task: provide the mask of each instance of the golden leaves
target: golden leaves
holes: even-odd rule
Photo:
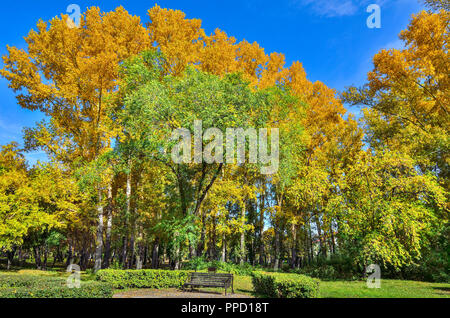
[[[102,13],[99,8],[92,8],[87,10],[81,21],[80,28],[71,28],[66,24],[67,16],[57,17],[46,23],[39,20],[36,31],[32,30],[25,39],[28,45],[27,51],[8,47],[8,55],[3,57],[5,66],[1,71],[2,75],[8,79],[12,88],[21,93],[17,98],[22,107],[34,110],[39,109],[52,118],[52,125],[62,135],[70,135],[79,146],[79,150],[86,150],[87,154],[80,152],[76,154],[85,157],[96,156],[102,144],[108,144],[111,138],[110,123],[107,118],[108,105],[103,103],[103,98],[106,93],[115,89],[117,85],[119,63],[126,58],[151,47],[150,40],[146,30],[141,24],[139,17],[131,16],[121,7],[109,13]]]
[[[195,19],[185,19],[185,15],[182,11],[163,9],[157,5],[148,11],[151,22],[147,25],[152,43],[156,42],[161,50],[165,55],[169,62],[167,66],[169,72],[175,75],[181,74],[187,64],[194,63],[197,59],[203,45],[201,41],[205,37],[204,31],[201,27],[201,20]]]

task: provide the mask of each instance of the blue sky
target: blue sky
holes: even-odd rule
[[[147,10],[157,3],[162,7],[183,10],[189,18],[200,18],[203,22],[203,27],[207,33],[213,32],[215,28],[220,28],[239,40],[245,39],[250,42],[258,42],[268,53],[275,52],[284,53],[289,65],[294,61],[302,62],[311,81],[320,80],[330,87],[341,90],[350,85],[362,85],[372,66],[371,59],[381,48],[401,48],[401,43],[398,39],[399,32],[407,27],[412,14],[424,9],[418,0],[283,0],[276,1],[262,0],[229,0],[225,1],[183,0],[162,0],[157,2],[136,0],[84,1],[79,0],[63,1],[33,1],[24,0],[3,2],[0,14],[0,55],[6,54],[6,45],[26,48],[23,38],[34,27],[39,19],[48,20],[65,11],[71,3],[77,4],[83,9],[93,6],[98,6],[104,11],[110,11],[122,4],[131,14],[140,15],[143,21],[148,23]],[[23,127],[30,127],[43,118],[42,114],[22,109],[17,104],[13,92],[8,88],[5,80],[0,77],[0,146],[15,140],[21,144]],[[371,3],[378,3],[381,7],[382,28],[378,29],[369,29],[365,23],[370,14],[365,10]],[[41,153],[34,153],[26,155],[31,164],[46,157]]]

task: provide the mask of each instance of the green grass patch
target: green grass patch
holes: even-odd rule
[[[365,281],[321,281],[320,296],[322,298],[450,298],[450,284],[440,283],[434,283],[400,280],[381,280],[381,289],[369,289]]]

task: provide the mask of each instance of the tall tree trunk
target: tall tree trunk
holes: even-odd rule
[[[281,251],[280,242],[280,231],[279,226],[277,223],[279,222],[276,222],[275,227],[275,240],[274,259],[274,270],[276,271],[279,269],[280,265],[280,249]]]
[[[66,264],[66,268],[71,265],[73,264],[73,246],[71,241],[69,241],[68,255],[67,258]]]
[[[263,229],[260,233],[259,244],[259,265],[264,266],[265,264],[265,249],[264,245],[263,236],[264,231]]]
[[[129,254],[128,267],[129,269],[133,268],[134,261],[135,255],[135,231],[133,226],[132,231],[130,238],[130,247]]]
[[[174,265],[174,270],[180,270],[181,268],[180,251],[180,244],[177,244],[177,247],[175,252]]]
[[[192,259],[197,257],[197,248],[193,242],[189,242],[189,258]]]
[[[275,249],[274,270],[278,270],[280,267],[281,246],[281,235],[280,230],[281,232],[281,221],[280,223],[282,205],[283,203],[283,195],[281,195],[277,197],[277,201],[279,209],[277,214],[280,213],[280,215],[275,215]]]
[[[18,253],[18,262],[20,267],[23,267],[24,257],[24,252],[22,248],[23,247],[20,247]]]
[[[126,218],[125,227],[128,227],[129,217],[130,219],[131,213],[131,202],[132,180],[132,163],[130,159],[128,164],[129,168],[129,171],[127,175],[126,186]],[[123,259],[123,263],[125,268],[131,268],[129,267],[129,263],[127,260],[129,254],[132,259],[133,255],[133,254],[128,253],[126,247],[124,247]],[[133,234],[131,234],[130,247],[130,249],[132,249],[134,244],[133,239]],[[132,227],[130,231],[133,231]]]
[[[137,226],[135,227],[138,233],[138,239],[137,248],[135,248],[136,268],[137,269],[142,269],[143,265],[143,256],[144,252],[143,243],[143,229],[139,226]]]
[[[246,256],[247,262],[249,262],[252,266],[256,266],[255,265],[256,250],[255,250],[258,243],[257,235],[257,231],[255,231],[254,235],[249,235],[249,233],[247,233],[247,240],[248,244],[246,244],[247,258]],[[257,201],[252,199],[251,198],[248,202],[247,213],[247,218],[246,222],[255,226],[255,229],[258,225],[258,219],[257,208],[255,209],[257,206]]]
[[[153,245],[152,254],[152,259],[151,268],[153,269],[157,269],[159,264],[158,265],[159,253],[159,238],[156,238]]]
[[[33,249],[35,261],[36,267],[39,270],[41,270],[41,260],[40,247],[34,247]]]
[[[139,242],[138,245],[136,256],[136,269],[140,270],[141,269],[143,268],[143,253],[142,242]]]
[[[148,255],[149,247],[148,243],[146,243],[144,248],[144,252],[143,256],[144,254],[143,261],[143,266],[146,266],[148,259]]]
[[[44,244],[44,260],[42,266],[42,268],[45,272],[47,269],[48,253],[48,251],[49,249],[47,244]]]
[[[309,220],[308,224],[309,242],[310,259],[310,263],[312,263],[314,260],[314,254],[313,243],[312,234],[311,223]]]
[[[201,218],[202,224],[200,240],[197,246],[196,256],[201,257],[203,256],[204,249],[204,245],[206,234],[205,216],[203,214]]]
[[[113,202],[112,185],[110,184],[108,188],[108,197],[107,218],[106,232],[105,243],[105,248],[103,264],[103,268],[109,268],[110,264],[111,254],[111,235],[112,231],[113,213]]]
[[[336,252],[336,247],[335,238],[332,222],[331,220],[330,225],[331,241],[331,253],[334,255]]]
[[[59,254],[59,249],[60,249],[58,245],[57,250],[57,251],[53,253],[53,259],[52,268],[54,268]]]
[[[265,253],[264,248],[264,230],[265,218],[264,214],[265,204],[265,196],[263,193],[261,196],[260,206],[259,227],[259,263],[262,267],[265,263],[265,259],[264,254]]]
[[[10,251],[8,251],[6,252],[7,256],[7,270],[11,270],[10,269],[12,265],[16,249],[17,248],[14,248]]]
[[[297,261],[297,226],[294,224],[292,224],[292,232],[293,238],[292,251],[291,268],[295,269]]]
[[[217,240],[216,231],[216,227],[217,221],[216,223],[216,218],[217,217],[213,216],[213,221],[212,238],[212,258],[215,260],[217,260],[217,251],[216,246]]]
[[[97,207],[98,217],[98,222],[96,239],[95,260],[94,271],[97,271],[101,269],[102,265],[102,260],[103,238],[103,204],[102,202],[103,198],[101,190],[98,190],[98,203]]]
[[[327,251],[326,244],[324,244],[325,239],[322,234],[322,229],[319,214],[318,216],[318,212],[315,217],[316,225],[318,233],[320,250],[320,254],[324,257],[327,257]]]
[[[123,238],[123,245],[121,258],[121,262],[124,269],[126,269],[127,263],[127,250],[128,242],[127,235],[125,232],[125,236]]]
[[[90,257],[85,246],[84,245],[81,251],[80,260],[79,264],[81,269],[82,270],[86,270],[88,266]],[[96,259],[93,260],[96,261]]]
[[[225,234],[222,234],[222,247],[221,260],[222,262],[226,262],[226,249],[227,247],[226,238]]]
[[[265,253],[264,244],[262,240],[261,240],[259,244],[260,244],[259,247],[259,265],[264,266],[265,264],[265,259],[264,255]]]
[[[246,209],[246,205],[244,201],[241,211],[241,217],[242,221],[241,225],[240,242],[240,265],[243,265],[245,261],[246,254],[245,243],[245,223]]]

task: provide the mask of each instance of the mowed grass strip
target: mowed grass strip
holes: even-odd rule
[[[320,288],[320,297],[323,298],[450,298],[450,284],[440,283],[434,283],[399,280],[385,280],[381,279],[381,288],[377,289],[369,289],[365,281],[322,281]]]

